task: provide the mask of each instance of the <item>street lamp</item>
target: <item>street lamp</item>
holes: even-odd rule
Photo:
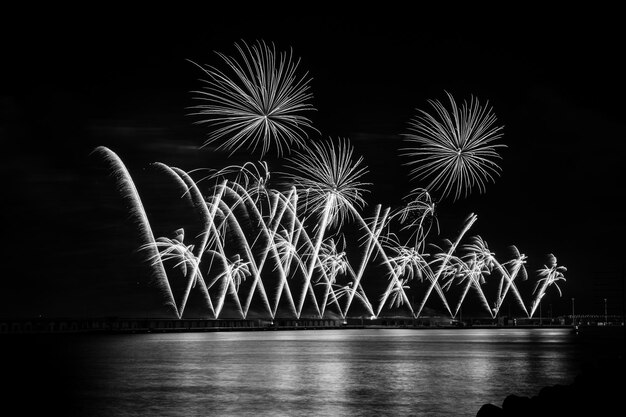
[[[607,298],[604,298],[604,319],[605,325],[608,324],[607,311]]]
[[[572,304],[572,323],[574,327],[575,325],[575,298],[571,298]]]

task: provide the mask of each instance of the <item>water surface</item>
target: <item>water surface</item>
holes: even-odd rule
[[[50,407],[63,407],[71,414],[98,416],[191,416],[200,415],[239,416],[278,415],[301,416],[426,415],[473,416],[484,403],[500,404],[510,393],[531,396],[547,385],[572,383],[584,362],[597,353],[592,346],[579,343],[569,329],[351,329],[347,330],[273,331],[63,336],[38,336],[27,350],[13,353],[32,356],[22,371],[16,371],[15,391],[31,390],[32,398],[47,390]]]

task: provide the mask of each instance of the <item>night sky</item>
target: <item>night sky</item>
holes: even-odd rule
[[[354,14],[295,13],[284,15],[226,10],[197,11],[190,7],[184,10],[131,13],[121,10],[81,13],[78,19],[64,13],[17,16],[5,31],[0,96],[0,131],[3,184],[2,225],[5,232],[0,292],[0,316],[95,316],[152,313],[156,301],[134,247],[132,226],[101,161],[90,154],[96,146],[108,146],[123,159],[148,203],[161,191],[149,164],[157,161],[185,169],[214,168],[259,157],[241,152],[231,158],[210,148],[200,148],[209,131],[188,114],[202,74],[191,62],[221,64],[214,51],[235,54],[234,42],[262,39],[301,58],[300,71],[309,71],[315,112],[309,115],[322,137],[348,137],[369,168],[367,180],[372,183],[368,210],[378,203],[395,207],[418,182],[411,182],[399,151],[407,124],[418,108],[428,109],[427,99],[445,100],[446,90],[460,101],[474,95],[484,102],[488,100],[504,129],[501,175],[485,192],[454,202],[449,198],[439,203],[439,219],[443,237],[450,237],[470,212],[479,215],[471,234],[480,234],[503,261],[508,255],[507,247],[514,244],[529,256],[528,270],[532,278],[551,252],[568,268],[562,299],[553,288],[547,296],[555,314],[570,312],[572,296],[580,313],[601,314],[603,298],[608,298],[609,314],[621,314],[624,299],[623,236],[625,105],[624,31],[611,10],[551,16],[516,11],[481,17],[403,10]],[[270,159],[270,167],[279,168],[280,161]]]

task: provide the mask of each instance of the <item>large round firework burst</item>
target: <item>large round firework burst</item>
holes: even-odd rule
[[[263,41],[258,41],[251,46],[235,44],[239,55],[236,59],[217,52],[226,65],[227,72],[210,65],[199,66],[207,76],[202,89],[192,92],[202,104],[192,107],[195,115],[202,117],[198,124],[209,124],[214,128],[203,146],[219,143],[218,148],[230,151],[231,155],[242,147],[251,148],[253,153],[260,146],[262,158],[274,146],[279,156],[293,147],[302,146],[307,135],[307,129],[314,130],[309,119],[300,113],[315,110],[308,100],[312,98],[312,94],[308,92],[310,80],[306,73],[300,77],[296,74],[300,60],[293,61],[293,51],[277,53],[275,46],[267,44]]]
[[[500,169],[495,160],[500,159],[497,149],[506,145],[493,143],[502,137],[502,126],[495,126],[496,118],[488,104],[482,107],[476,98],[472,97],[468,105],[466,100],[459,108],[452,95],[446,92],[450,102],[450,111],[438,100],[428,100],[436,113],[430,114],[422,110],[410,121],[409,133],[404,135],[406,142],[412,146],[403,149],[403,155],[412,158],[406,165],[410,166],[412,178],[430,180],[430,184],[426,187],[429,191],[442,190],[442,199],[454,193],[454,201],[462,196],[467,197],[475,186],[483,193],[488,181],[495,182],[494,176],[499,175]]]
[[[370,184],[361,181],[361,177],[368,172],[362,157],[353,160],[353,148],[347,139],[338,139],[336,142],[329,138],[328,140],[314,141],[302,149],[295,151],[293,156],[287,160],[286,167],[293,171],[286,174],[287,178],[304,194],[302,200],[308,211],[321,215],[327,208],[328,212],[328,225],[341,227],[344,221],[352,217],[357,206],[363,208],[366,204],[362,196],[363,192],[367,191],[364,187]]]

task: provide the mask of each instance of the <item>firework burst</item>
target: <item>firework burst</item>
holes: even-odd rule
[[[434,116],[422,110],[410,122],[409,133],[404,135],[409,147],[403,149],[403,155],[412,158],[406,165],[411,166],[411,175],[416,179],[429,180],[428,190],[442,190],[442,199],[453,194],[455,201],[462,196],[467,197],[473,188],[477,187],[480,193],[484,192],[488,181],[495,182],[494,177],[500,174],[500,168],[494,160],[500,159],[497,149],[506,145],[493,143],[502,137],[502,126],[495,126],[496,118],[488,104],[483,107],[473,96],[469,103],[465,102],[459,108],[451,94],[447,93],[450,102],[451,112],[440,101],[428,100],[435,112]]]
[[[371,184],[360,181],[361,177],[368,172],[362,157],[353,160],[353,148],[347,139],[340,139],[336,142],[330,139],[324,141],[312,142],[309,146],[295,152],[293,156],[289,159],[287,165],[293,172],[285,175],[299,190],[304,192],[303,203],[311,213],[324,213],[326,207],[328,212],[328,225],[341,228],[344,221],[353,217],[355,207],[362,208],[367,204],[361,195],[366,191],[364,187]]]
[[[564,272],[566,272],[567,268],[563,266],[558,266],[556,257],[550,253],[548,256],[549,261],[547,267],[546,265],[537,271],[539,277],[541,277],[536,284],[533,292],[537,294],[539,298],[543,296],[547,287],[553,285],[557,288],[559,295],[563,295],[557,281],[565,281]]]
[[[212,65],[199,66],[207,76],[202,89],[192,92],[201,103],[191,108],[196,111],[191,114],[202,118],[198,123],[211,125],[214,129],[203,146],[219,143],[218,149],[230,151],[231,155],[242,147],[250,149],[254,152],[259,146],[262,158],[274,146],[279,156],[293,147],[303,146],[308,129],[316,130],[311,126],[311,121],[301,113],[314,110],[313,106],[307,102],[313,97],[308,91],[310,79],[306,75],[299,77],[296,73],[300,60],[294,61],[292,51],[277,53],[275,46],[258,40],[253,46],[234,44],[239,54],[237,59],[217,52],[229,71],[225,72]]]

